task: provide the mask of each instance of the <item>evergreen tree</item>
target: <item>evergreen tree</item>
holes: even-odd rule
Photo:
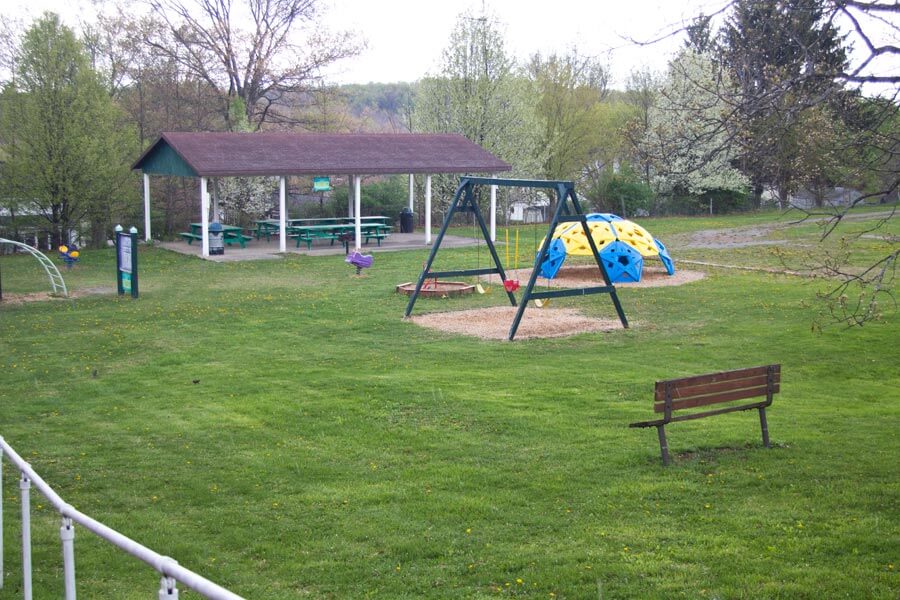
[[[734,139],[741,143],[741,168],[751,179],[757,205],[765,187],[773,187],[783,201],[798,186],[798,174],[789,167],[791,150],[803,141],[800,114],[804,109],[835,97],[840,86],[835,80],[845,69],[847,60],[842,38],[831,20],[825,17],[825,0],[735,0],[731,14],[720,35],[720,55],[738,85],[738,94],[731,100],[737,108],[739,119],[735,120]]]

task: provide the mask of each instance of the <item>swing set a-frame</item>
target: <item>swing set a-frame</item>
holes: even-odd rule
[[[617,295],[616,289],[610,279],[591,234],[586,218],[574,189],[574,183],[570,181],[525,180],[462,176],[440,231],[437,236],[406,308],[405,317],[409,317],[425,281],[429,279],[457,276],[476,276],[497,274],[506,283],[507,277],[489,233],[475,197],[475,186],[490,186],[517,187],[555,190],[557,198],[556,209],[550,223],[547,235],[536,256],[534,266],[520,303],[515,296],[507,287],[507,295],[512,306],[518,307],[508,334],[508,340],[513,341],[525,310],[530,300],[544,301],[556,297],[579,296],[595,294],[609,294],[623,328],[628,328],[627,320]],[[601,286],[571,289],[533,290],[540,268],[546,258],[552,235],[560,223],[577,223],[581,225],[605,284]],[[449,225],[457,212],[473,214],[494,263],[494,267],[443,271],[432,271],[432,266]]]

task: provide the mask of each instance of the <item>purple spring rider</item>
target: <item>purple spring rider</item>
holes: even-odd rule
[[[369,268],[373,263],[373,255],[364,255],[357,251],[354,251],[345,258],[345,262],[356,267],[356,274],[360,275],[363,268]]]

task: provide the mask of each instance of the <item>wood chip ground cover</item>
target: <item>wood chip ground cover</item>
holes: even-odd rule
[[[485,339],[506,340],[517,309],[511,305],[487,308],[413,315],[409,319],[418,325],[449,333],[466,335]],[[622,329],[621,323],[616,319],[601,319],[589,317],[574,308],[527,307],[515,336],[516,340],[539,338],[564,337],[590,332],[609,332]],[[641,282],[616,285],[619,287],[646,287],[680,285],[704,278],[703,272],[679,270],[672,276],[668,276],[662,268],[649,268],[644,270]],[[597,267],[593,265],[563,268],[552,282],[553,287],[577,288],[597,285],[601,282]],[[531,268],[507,272],[508,279],[518,279],[524,284],[530,276]],[[548,281],[539,277],[535,287],[546,288]],[[495,275],[490,283],[494,285],[500,285],[499,277]]]

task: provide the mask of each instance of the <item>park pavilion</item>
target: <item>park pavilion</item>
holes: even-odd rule
[[[271,132],[246,133],[207,132],[166,132],[140,156],[132,168],[143,173],[145,240],[151,240],[149,176],[154,175],[192,177],[200,179],[200,208],[203,258],[209,256],[210,195],[208,191],[210,178],[242,176],[266,176],[279,178],[279,236],[280,252],[286,252],[286,177],[291,176],[324,176],[347,175],[350,184],[348,216],[355,219],[355,249],[361,248],[360,186],[363,175],[409,174],[409,206],[414,209],[414,175],[425,175],[425,243],[431,243],[431,178],[433,174],[490,174],[512,170],[510,166],[480,146],[457,134],[330,134]],[[493,237],[496,194],[491,189],[491,228]]]

